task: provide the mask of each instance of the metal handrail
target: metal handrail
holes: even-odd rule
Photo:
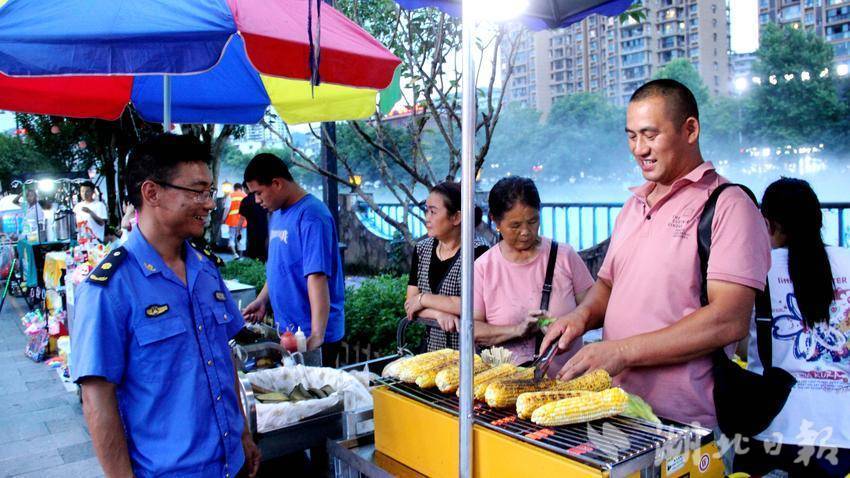
[[[550,202],[541,204],[542,225],[544,234],[562,242],[570,243],[577,249],[586,249],[608,238],[612,231],[616,215],[622,207],[624,203],[610,202],[581,203],[565,202]],[[821,208],[825,215],[825,231],[831,233],[826,241],[842,247],[850,246],[850,202],[821,202]],[[378,203],[379,207],[388,212],[393,217],[400,220],[404,205],[395,203]],[[416,236],[424,234],[424,226],[420,220],[411,214],[407,220],[412,233]],[[376,226],[389,231],[393,227],[375,217]],[[418,209],[419,205],[411,204],[407,208]],[[596,216],[604,216],[605,220],[601,220]]]

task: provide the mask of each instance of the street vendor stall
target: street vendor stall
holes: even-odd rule
[[[640,399],[611,386],[610,377],[605,380],[603,371],[567,382],[544,379],[540,382],[516,377],[529,375],[528,370],[508,364],[481,365],[476,355],[476,403],[473,409],[474,446],[472,453],[473,477],[551,476],[666,477],[698,476],[715,477],[724,476],[712,430],[657,418]],[[433,360],[432,365],[424,365],[425,360],[405,371],[404,359],[385,368],[383,377],[373,380],[372,393],[374,400],[374,433],[357,435],[328,445],[336,477],[420,476],[439,477],[456,476],[459,402],[456,391],[458,381],[457,352],[436,351],[455,358]],[[514,375],[504,375],[501,370],[512,368]],[[406,364],[424,358],[424,353]]]

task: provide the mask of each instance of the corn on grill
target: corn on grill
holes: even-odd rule
[[[495,409],[476,403],[473,413],[476,425],[476,453],[488,454],[484,448],[492,441],[500,451],[489,452],[489,460],[499,459],[509,463],[511,459],[502,456],[515,450],[514,460],[535,461],[523,464],[534,469],[521,474],[494,466],[486,471],[478,470],[475,476],[549,476],[545,471],[562,473],[567,469],[570,476],[652,476],[667,477],[690,476],[722,476],[723,470],[720,460],[711,455],[717,450],[710,430],[669,422],[658,425],[623,417],[615,417],[582,424],[552,427],[539,426],[527,420],[518,419],[513,409]],[[457,396],[421,388],[392,379],[380,379],[383,388],[375,389],[376,448],[381,452],[428,476],[455,475],[457,469],[450,466],[437,467],[431,462],[448,453],[456,459],[456,431],[459,406]],[[449,424],[441,428],[434,409],[448,414]],[[429,455],[423,447],[441,446],[444,441],[447,449]],[[412,416],[420,412],[429,415],[417,424]],[[571,468],[557,468],[556,461],[569,463]],[[487,466],[487,458],[482,457],[476,467]],[[412,428],[427,428],[404,431],[402,421]],[[443,432],[451,436],[445,437],[434,436]],[[507,438],[511,443],[501,443]]]

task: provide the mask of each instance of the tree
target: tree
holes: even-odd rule
[[[847,106],[840,101],[832,77],[821,73],[831,68],[833,63],[833,47],[813,33],[799,29],[785,28],[770,24],[763,31],[760,48],[756,53],[757,59],[753,67],[753,73],[762,79],[761,86],[754,87],[747,113],[747,128],[754,138],[772,146],[790,145],[797,146],[817,144],[835,136],[833,132],[838,129],[841,118],[845,117]],[[802,82],[803,71],[807,73],[808,79]]]
[[[231,181],[241,182],[244,171],[253,157],[259,154],[266,153],[272,154],[282,159],[291,167],[291,161],[292,151],[285,147],[264,147],[250,153],[244,153],[229,141],[224,147],[221,153],[221,168],[220,172],[221,176]],[[295,180],[301,184],[312,186],[319,185],[316,176],[309,173],[300,168],[292,168],[291,172]]]
[[[694,95],[699,109],[701,131],[700,144],[703,154],[709,158],[735,156],[739,148],[743,145],[739,136],[743,127],[742,122],[743,106],[740,99],[721,96],[712,97],[696,69],[687,59],[676,59],[667,64],[657,72],[654,78],[674,79],[688,87]]]
[[[740,154],[739,150],[746,145],[743,133],[744,129],[743,123],[744,103],[740,98],[718,96],[712,98],[707,104],[700,108],[700,124],[701,128],[700,143],[703,154],[709,159],[727,157],[734,157]]]
[[[554,167],[558,167],[568,177],[590,175],[606,177],[619,170],[624,156],[627,152],[623,129],[625,122],[625,109],[612,104],[599,93],[578,93],[565,96],[554,103],[546,123],[547,128],[545,146],[546,155]],[[550,140],[557,137],[557,141]],[[555,168],[545,168],[551,170]]]
[[[26,130],[26,142],[42,156],[45,160],[42,167],[35,170],[45,170],[56,173],[68,173],[74,171],[82,171],[94,164],[97,158],[89,145],[92,133],[97,127],[97,120],[68,119],[50,116],[18,114],[17,119],[21,129]]]
[[[22,171],[34,171],[46,169],[49,172],[53,172],[54,165],[50,164],[31,144],[24,139],[3,134],[0,134],[0,182],[7,185],[11,179]]]
[[[230,139],[239,139],[244,133],[244,127],[237,125],[194,124],[193,124],[185,124],[181,126],[183,135],[194,135],[200,142],[208,148],[209,154],[212,159],[211,168],[213,179],[213,184],[218,184],[221,166],[221,157],[224,150]]]
[[[546,144],[545,126],[542,122],[541,113],[535,109],[521,106],[517,103],[511,103],[505,107],[501,121],[502,127],[493,139],[488,158],[498,170],[502,170],[531,171],[532,165],[542,160],[541,156]],[[520,163],[524,163],[522,168],[518,167]]]
[[[456,178],[461,166],[461,90],[460,52],[461,33],[459,20],[433,9],[402,10],[391,0],[364,2],[357,0],[339,0],[336,5],[339,10],[361,25],[401,59],[401,80],[405,88],[404,102],[408,111],[403,120],[386,118],[380,112],[367,121],[352,121],[340,128],[338,141],[325,145],[336,151],[342,169],[337,175],[324,168],[319,158],[295,146],[291,132],[279,135],[292,151],[293,164],[347,186],[364,201],[381,217],[399,231],[408,242],[414,241],[407,225],[407,217],[397,220],[385,214],[353,178],[357,176],[364,177],[377,172],[382,183],[399,203],[407,206],[408,213],[422,217],[422,211],[414,209],[421,199],[416,193],[417,188],[429,188],[439,181]],[[476,84],[485,85],[476,90],[479,112],[476,128],[479,139],[474,155],[476,170],[481,168],[489,151],[502,110],[504,94],[496,85],[497,75],[503,73],[498,61],[501,54],[507,57],[504,81],[510,78],[520,34],[510,35],[504,27],[490,32],[477,42],[475,54],[480,64],[485,61],[492,65],[491,73],[487,78],[479,77]],[[316,138],[321,136],[317,130],[313,130]]]
[[[690,89],[697,101],[698,106],[702,107],[708,104],[711,98],[708,89],[703,82],[698,72],[688,60],[683,58],[679,58],[671,61],[655,73],[652,79],[673,79],[683,84]]]

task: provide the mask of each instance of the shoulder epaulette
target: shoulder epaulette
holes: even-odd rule
[[[87,279],[87,282],[104,285],[108,283],[114,273],[124,260],[127,255],[126,251],[123,247],[119,247],[108,254],[89,275]]]
[[[189,243],[191,247],[192,247],[209,259],[216,267],[220,267],[224,265],[224,261],[214,254],[209,246],[210,245],[204,245],[194,240],[190,240]]]

